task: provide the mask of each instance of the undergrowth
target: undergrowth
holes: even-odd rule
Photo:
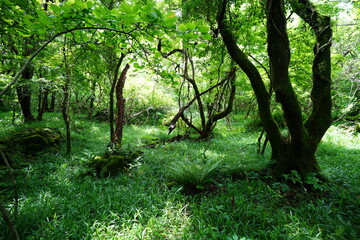
[[[70,159],[65,156],[65,147],[63,143],[59,152],[50,152],[44,151],[36,155],[36,161],[32,161],[16,171],[19,193],[19,215],[14,221],[21,239],[217,239],[359,239],[360,225],[360,175],[360,137],[333,126],[326,135],[318,150],[317,155],[322,172],[327,178],[327,183],[322,182],[315,176],[310,176],[307,183],[299,183],[295,173],[285,176],[285,181],[277,181],[259,171],[267,165],[270,153],[268,148],[263,157],[256,154],[258,132],[248,132],[239,121],[229,126],[219,123],[212,139],[205,141],[186,140],[177,142],[166,142],[152,148],[140,147],[157,139],[166,139],[167,129],[150,126],[127,126],[124,130],[124,144],[139,146],[144,153],[141,159],[127,171],[111,177],[95,178],[81,174],[88,170],[87,165],[91,159],[105,152],[108,141],[108,127],[106,123],[93,122],[80,118],[73,120],[72,133],[73,153]],[[44,115],[44,121],[33,124],[40,127],[54,127],[64,131],[60,114],[54,113]],[[2,114],[0,135],[5,135],[10,130],[29,127],[31,125],[12,125],[10,118]],[[11,186],[1,192],[8,211],[12,214]],[[11,234],[3,219],[0,219],[0,239],[11,239]],[[197,191],[186,191],[190,184]],[[314,188],[310,188],[303,184],[310,184]]]

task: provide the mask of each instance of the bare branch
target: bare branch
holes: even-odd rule
[[[227,81],[235,74],[236,68],[233,68],[230,72],[227,77],[215,85],[204,91],[199,94],[190,100],[186,105],[179,109],[178,113],[176,114],[170,123],[169,128],[169,134],[175,129],[176,125],[176,123],[180,117],[182,117],[185,110],[191,106],[194,101],[198,98],[203,95],[226,82]]]

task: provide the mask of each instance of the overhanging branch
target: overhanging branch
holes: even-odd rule
[[[101,30],[110,31],[123,34],[128,35],[135,31],[138,28],[135,28],[129,31],[128,32],[116,29],[104,27],[77,27],[75,28],[69,29],[54,35],[35,51],[25,63],[20,70],[14,77],[10,83],[0,92],[0,97],[8,91],[17,81],[21,75],[28,66],[37,55],[50,43],[58,37],[67,33],[70,33],[79,30]]]

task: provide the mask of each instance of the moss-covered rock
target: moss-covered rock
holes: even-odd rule
[[[49,147],[58,147],[59,143],[64,138],[60,131],[56,129],[44,128],[29,128],[31,129],[26,129],[17,133],[10,137],[10,142],[12,142],[19,146],[23,149],[25,153],[34,153],[42,150]]]
[[[144,153],[138,150],[128,150],[118,149],[114,151],[108,151],[102,156],[97,156],[92,159],[88,164],[88,168],[92,169],[87,173],[94,172],[97,177],[101,177],[112,176],[123,172],[129,169],[130,165]]]
[[[59,130],[51,128],[28,128],[21,130],[15,131],[11,133],[6,137],[0,140],[0,147],[8,158],[9,162],[20,161],[38,152],[48,148],[58,148],[59,144],[63,139],[63,135]]]
[[[33,154],[42,150],[46,148],[53,147],[58,147],[60,142],[64,138],[60,131],[56,129],[44,128],[34,128],[32,129],[27,129],[23,131],[17,133],[13,136],[11,141],[15,143],[21,147],[25,153]]]

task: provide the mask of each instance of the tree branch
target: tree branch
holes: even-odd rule
[[[74,31],[81,30],[101,30],[112,31],[114,32],[123,34],[128,35],[135,31],[137,28],[131,30],[127,32],[120,30],[111,28],[103,27],[76,27],[56,34],[53,36],[35,51],[25,63],[18,73],[14,76],[13,80],[0,92],[0,97],[8,91],[17,81],[21,75],[27,67],[38,54],[50,43],[58,37],[67,33],[70,33]]]
[[[310,116],[305,125],[315,146],[319,143],[322,137],[330,126],[332,122],[331,109],[332,109],[331,88],[331,58],[330,51],[332,40],[332,30],[330,24],[330,17],[319,14],[316,9],[309,0],[291,0],[290,3],[296,14],[311,26],[316,36],[316,42],[314,46],[314,57],[312,70],[313,74],[312,80],[313,82],[313,86],[311,94],[311,99],[313,104],[313,108]]]
[[[274,155],[280,152],[280,146],[281,134],[276,122],[273,117],[271,112],[270,105],[270,95],[266,88],[261,76],[259,72],[252,62],[247,58],[245,54],[238,46],[234,35],[229,28],[226,22],[225,15],[227,3],[227,0],[223,0],[223,1],[218,11],[217,21],[219,30],[227,49],[230,56],[244,72],[246,74],[250,81],[256,97],[259,109],[259,114],[264,127],[269,137],[273,151]]]
[[[204,91],[200,93],[188,102],[186,105],[179,109],[178,113],[176,114],[170,123],[169,128],[169,134],[175,129],[176,125],[176,123],[180,117],[182,117],[183,114],[186,109],[189,108],[196,99],[217,87],[221,85],[230,79],[235,74],[236,68],[233,68],[226,78],[221,81],[215,85]]]

